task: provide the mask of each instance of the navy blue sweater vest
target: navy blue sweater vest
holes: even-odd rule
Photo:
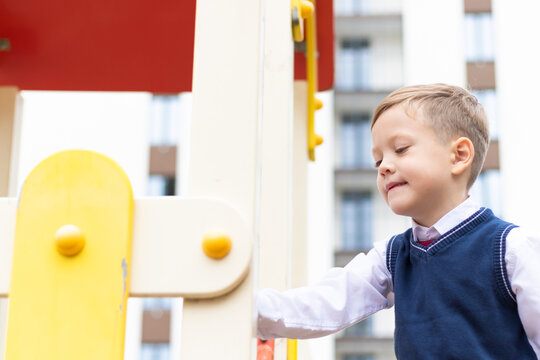
[[[518,315],[515,295],[510,287],[504,260],[506,235],[515,226],[498,219],[489,209],[483,208],[427,247],[422,246],[414,242],[411,229],[389,240],[387,251],[387,266],[392,275],[394,290],[396,327],[395,332],[395,351],[398,359],[412,360],[429,359],[502,359],[537,359],[529,343]]]

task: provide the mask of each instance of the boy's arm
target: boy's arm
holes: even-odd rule
[[[515,228],[507,235],[507,246],[505,259],[507,267],[507,272],[513,292],[516,294],[516,299],[520,318],[529,341],[538,358],[540,358],[540,252],[540,238],[528,236],[522,228]]]
[[[392,306],[391,300],[387,298],[392,290],[392,284],[391,277],[385,265],[386,253],[386,241],[375,244],[374,248],[367,254],[359,254],[348,264],[343,268],[332,268],[322,280],[313,285],[302,287],[281,292],[271,289],[264,289],[258,292],[256,301],[258,314],[258,336],[264,339],[281,338],[301,339],[319,337],[333,333],[359,321],[380,310]]]

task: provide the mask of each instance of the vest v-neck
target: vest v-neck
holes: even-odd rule
[[[436,240],[431,243],[427,246],[423,246],[414,241],[412,231],[409,240],[411,249],[411,253],[417,253],[417,255],[428,255],[432,256],[461,237],[475,227],[493,215],[491,210],[483,207],[466,219],[442,235]]]

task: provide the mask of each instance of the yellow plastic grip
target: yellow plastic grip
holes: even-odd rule
[[[202,248],[205,254],[209,257],[215,259],[219,259],[223,258],[228,255],[231,250],[232,246],[232,241],[228,235],[222,234],[207,234],[204,238],[202,244]]]

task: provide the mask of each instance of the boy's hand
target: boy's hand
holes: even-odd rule
[[[269,340],[262,340],[258,338],[257,341],[257,360],[273,360],[274,356],[274,341],[273,339]]]

